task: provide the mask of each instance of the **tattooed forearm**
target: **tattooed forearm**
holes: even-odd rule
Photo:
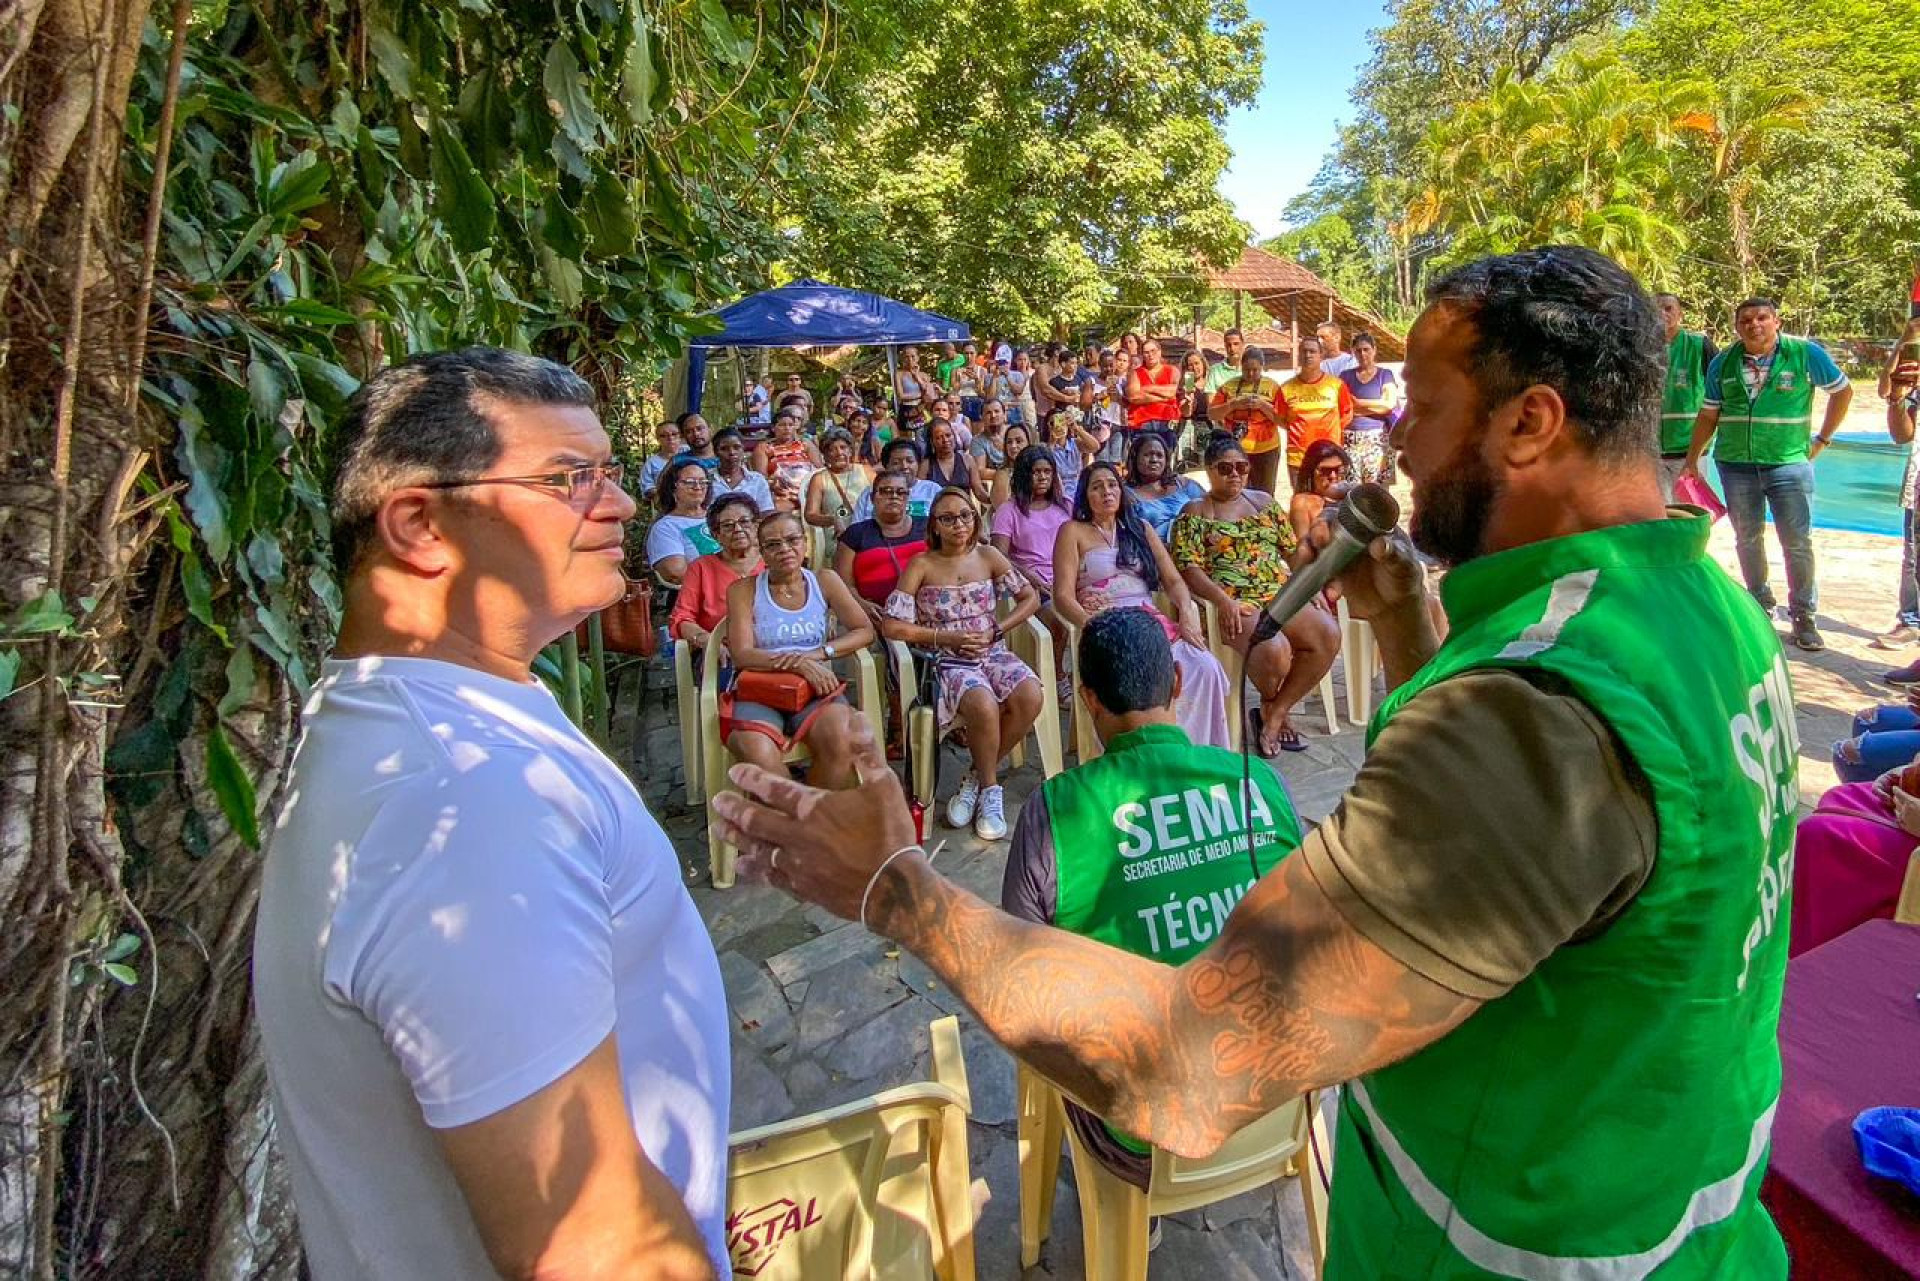
[[[1342,1081],[1405,1056],[1457,1025],[1477,1004],[1416,976],[1352,930],[1323,897],[1298,857],[1265,878],[1241,903],[1215,946],[1178,970],[1074,935],[1012,918],[947,882],[919,860],[901,860],[876,889],[876,924],[933,968],[1010,1051],[1095,1111],[1125,1129],[1181,1154],[1205,1155],[1239,1128],[1306,1090]]]

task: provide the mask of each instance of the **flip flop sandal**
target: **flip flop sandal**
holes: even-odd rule
[[[1264,744],[1262,719],[1258,708],[1247,708],[1246,713],[1246,722],[1245,733],[1254,755],[1267,760],[1275,759],[1278,755],[1278,751],[1285,749],[1268,750]]]
[[[1303,752],[1307,750],[1307,744],[1298,732],[1290,727],[1282,731],[1279,743],[1280,750],[1288,752]]]

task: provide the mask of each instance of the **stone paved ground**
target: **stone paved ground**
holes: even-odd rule
[[[969,1134],[980,1277],[985,1281],[1019,1276],[1014,1080],[1011,1062],[921,964],[861,930],[755,884],[714,891],[707,878],[703,813],[686,809],[669,671],[655,670],[643,694],[636,681],[624,681],[615,741],[633,744],[633,768],[649,807],[661,817],[681,854],[688,883],[714,937],[735,1017],[733,1126],[736,1130],[843,1102],[928,1074],[927,1023],[949,1011],[960,1015],[974,1104]],[[1821,531],[1822,625],[1832,648],[1818,656],[1789,651],[1799,704],[1803,801],[1809,805],[1833,780],[1826,753],[1854,709],[1889,693],[1874,675],[1913,654],[1888,655],[1867,648],[1873,634],[1891,624],[1898,543],[1874,536]],[[1214,1280],[1311,1277],[1298,1186],[1291,1180],[1167,1222],[1163,1246],[1151,1257],[1154,1277]],[[1297,722],[1308,733],[1309,751],[1280,759],[1280,771],[1305,819],[1317,822],[1330,812],[1361,760],[1361,731],[1349,725],[1330,737],[1314,696]],[[1064,1160],[1050,1240],[1032,1277],[1081,1277],[1078,1207]],[[943,830],[950,843],[940,865],[954,879],[990,899],[997,898],[1006,849]],[[1031,763],[1007,779],[1010,815],[1039,778]],[[1723,522],[1714,535],[1714,551],[1733,572],[1731,541]],[[942,768],[947,789],[959,775],[959,756],[950,752]],[[1783,581],[1775,547],[1775,582]]]

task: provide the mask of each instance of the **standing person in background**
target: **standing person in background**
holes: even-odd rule
[[[1129,438],[1148,431],[1158,433],[1171,450],[1177,438],[1181,407],[1180,370],[1164,360],[1161,343],[1149,338],[1142,345],[1142,363],[1130,373],[1125,389],[1128,418],[1127,426]]]
[[[332,538],[345,606],[339,636],[314,685],[265,858],[251,968],[278,1150],[285,1158],[308,1270],[317,1281],[415,1281],[420,1278],[644,1276],[657,1281],[707,1281],[728,1269],[726,1176],[731,1065],[726,996],[712,943],[687,892],[673,847],[625,772],[573,723],[531,668],[539,652],[624,593],[623,526],[634,514],[587,382],[561,365],[495,348],[420,355],[369,376],[330,430]]]
[[[1345,429],[1355,415],[1353,396],[1343,381],[1324,368],[1319,338],[1304,338],[1300,342],[1298,371],[1281,386],[1281,397],[1287,409],[1286,430],[1287,436],[1286,457],[1289,470],[1297,469],[1309,444],[1322,439],[1343,443]]]
[[[940,394],[941,390],[933,376],[921,368],[918,347],[908,346],[902,349],[894,378],[894,392],[902,424],[909,410],[921,408],[925,402]]]
[[[1204,355],[1197,347],[1188,352],[1183,362],[1181,387],[1182,405],[1179,436],[1173,448],[1170,465],[1181,471],[1198,464],[1198,452],[1205,438],[1212,433],[1209,412],[1211,393],[1207,390],[1208,368]]]
[[[1142,337],[1138,332],[1130,331],[1123,334],[1117,345],[1117,351],[1127,357],[1129,371],[1138,368],[1144,359],[1144,345]]]
[[[1007,401],[1008,422],[1031,425],[1037,421],[1035,375],[1032,359],[1027,350],[1023,349],[1013,355],[1008,375],[1009,395]]]
[[[805,388],[802,374],[798,372],[790,372],[785,377],[785,385],[780,397],[781,406],[798,404],[802,424],[812,422],[814,418],[815,402],[812,393]]]
[[[741,402],[746,422],[753,426],[765,425],[770,421],[772,409],[772,393],[767,379],[764,375],[757,379],[750,380],[744,390]]]
[[[1870,643],[1877,649],[1897,649],[1920,642],[1920,515],[1920,457],[1914,449],[1916,409],[1920,407],[1920,317],[1909,320],[1880,375],[1878,390],[1887,406],[1887,426],[1890,439],[1908,450],[1901,488],[1903,544],[1895,628]],[[1905,686],[1920,683],[1920,660],[1882,675],[1889,683]]]
[[[1204,388],[1209,398],[1223,387],[1242,375],[1243,357],[1247,347],[1241,329],[1234,327],[1224,331],[1223,338],[1225,357],[1208,368]]]
[[[1262,353],[1256,348],[1245,348],[1240,355],[1241,376],[1222,384],[1212,393],[1209,410],[1213,423],[1236,440],[1253,469],[1247,487],[1270,495],[1276,488],[1287,412],[1278,385],[1265,375]],[[1211,443],[1202,452],[1211,453]]]
[[[997,360],[983,370],[981,389],[981,413],[973,416],[974,423],[979,423],[989,405],[998,405],[1004,410],[1011,405],[1013,398],[1013,388],[1010,363]]]
[[[1683,310],[1679,298],[1670,292],[1654,295],[1668,341],[1666,373],[1661,413],[1660,448],[1664,488],[1669,497],[1686,463],[1693,428],[1706,395],[1709,369],[1719,352],[1711,337],[1703,332],[1686,331],[1683,326]]]
[[[1125,402],[1126,373],[1119,353],[1107,349],[1100,354],[1097,376],[1092,380],[1092,418],[1086,425],[1098,443],[1095,457],[1114,461],[1121,457],[1124,447],[1124,430],[1127,412]]]
[[[1826,647],[1815,621],[1817,602],[1816,566],[1811,534],[1814,479],[1813,461],[1842,425],[1852,400],[1852,385],[1823,348],[1807,339],[1782,336],[1775,302],[1757,296],[1739,303],[1734,320],[1741,344],[1720,353],[1709,369],[1706,392],[1682,472],[1698,478],[1701,455],[1718,432],[1715,454],[1743,577],[1750,593],[1770,615],[1775,607],[1763,540],[1769,510],[1785,557],[1791,642],[1801,650],[1816,651]],[[1827,393],[1825,416],[1817,437],[1810,439],[1815,388]]]
[[[1920,318],[1920,259],[1916,259],[1914,265],[1909,304],[1909,318]]]
[[[1363,332],[1355,337],[1352,352],[1356,365],[1339,374],[1354,402],[1354,416],[1345,433],[1345,447],[1352,461],[1355,481],[1391,483],[1393,472],[1389,436],[1391,424],[1400,403],[1400,386],[1392,370],[1376,364],[1377,344],[1372,335]]]
[[[748,466],[748,447],[742,433],[733,428],[726,428],[714,436],[714,448],[718,464],[712,474],[712,497],[716,498],[725,493],[740,492],[752,497],[763,514],[775,510],[775,502],[766,476]]]
[[[1356,367],[1359,361],[1356,355],[1343,350],[1344,332],[1339,323],[1329,320],[1316,326],[1316,335],[1320,342],[1322,356],[1321,365],[1326,373],[1337,377]]]
[[[1005,441],[1007,411],[1003,403],[989,400],[983,407],[983,419],[968,448],[968,459],[972,477],[971,491],[983,505],[990,500],[995,477],[1006,464]]]
[[[656,488],[659,477],[669,462],[680,453],[683,446],[678,419],[661,421],[654,428],[655,449],[643,462],[636,485],[637,492],[644,496],[650,496]]]
[[[960,354],[955,343],[950,341],[942,344],[940,358],[934,366],[934,377],[941,391],[951,390],[953,372],[966,362],[966,358]]]
[[[969,342],[963,352],[961,363],[953,369],[949,378],[948,393],[960,415],[970,422],[978,418],[983,397],[982,379],[983,369],[977,362],[977,347]]]

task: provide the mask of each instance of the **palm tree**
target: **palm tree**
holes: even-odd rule
[[[1682,115],[1678,127],[1701,135],[1708,141],[1712,181],[1724,191],[1728,203],[1733,251],[1740,274],[1740,293],[1750,294],[1758,275],[1751,243],[1751,201],[1763,161],[1779,140],[1806,132],[1815,103],[1807,94],[1791,86],[1753,83],[1732,79],[1714,82],[1701,108]]]

